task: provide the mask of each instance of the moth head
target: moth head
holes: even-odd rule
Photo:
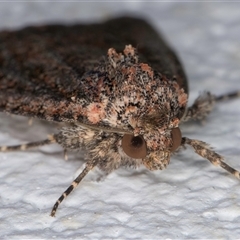
[[[129,134],[125,134],[122,139],[122,148],[126,155],[127,155],[132,158],[137,159],[143,159],[146,157],[148,153],[147,144],[143,136],[141,135],[136,136]],[[171,145],[169,149],[168,149],[170,152],[174,152],[181,144],[182,139],[182,135],[180,130],[178,126],[177,128],[173,128],[171,131]]]

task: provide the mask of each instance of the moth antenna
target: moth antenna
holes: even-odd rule
[[[218,102],[229,100],[235,99],[236,98],[240,98],[240,91],[236,91],[226,94],[220,95],[215,97],[215,101]]]
[[[49,134],[48,139],[43,140],[34,142],[32,142],[24,144],[11,146],[0,146],[0,152],[15,151],[24,151],[31,148],[34,148],[50,144],[55,143],[56,141],[55,135],[50,135]]]
[[[240,179],[240,172],[227,164],[223,161],[224,159],[223,157],[211,149],[209,145],[208,144],[204,142],[199,140],[191,139],[184,137],[182,139],[182,143],[180,144],[184,145],[187,144],[194,148],[195,152],[204,158],[210,161],[213,165],[222,167],[224,169],[233,175],[237,178]]]
[[[71,184],[63,193],[56,202],[53,207],[51,212],[50,216],[54,217],[58,207],[63,200],[76,188],[81,181],[87,174],[87,173],[95,167],[97,163],[97,161],[95,161],[91,160],[90,162],[86,163],[86,167],[83,170],[78,176]]]

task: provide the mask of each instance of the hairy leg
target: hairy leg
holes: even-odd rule
[[[34,148],[42,146],[47,145],[54,143],[56,143],[56,140],[55,135],[49,135],[47,139],[39,141],[27,143],[25,144],[16,145],[12,146],[0,146],[0,152],[17,151],[24,151],[31,148]]]
[[[182,139],[182,145],[188,144],[189,145],[195,150],[195,152],[204,158],[210,161],[213,165],[222,167],[224,169],[239,179],[240,177],[240,172],[230,166],[223,161],[224,159],[223,157],[211,149],[211,148],[208,144],[204,142],[199,140],[191,139],[184,137]]]
[[[81,181],[88,173],[91,170],[97,165],[98,161],[96,160],[91,160],[86,163],[86,166],[83,170],[78,176],[71,184],[63,193],[56,202],[53,207],[51,212],[50,216],[54,217],[58,207],[61,202],[76,188]]]
[[[192,106],[188,107],[183,118],[182,117],[181,121],[184,122],[191,120],[204,120],[206,117],[212,110],[216,102],[217,103],[223,101],[229,100],[240,97],[240,91],[236,91],[231,93],[225,94],[219,96],[215,96],[209,92],[205,92],[196,99]]]

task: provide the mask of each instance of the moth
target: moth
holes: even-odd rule
[[[222,156],[212,150],[208,144],[202,141],[188,138],[181,135],[180,124],[190,120],[203,120],[211,111],[215,103],[225,99],[238,97],[240,92],[234,92],[226,95],[216,96],[207,91],[196,99],[192,106],[187,107],[188,97],[188,87],[187,78],[178,58],[161,37],[145,20],[127,17],[121,17],[98,24],[85,25],[81,24],[67,26],[59,25],[50,25],[34,27],[28,27],[21,30],[0,32],[0,111],[55,122],[61,122],[65,125],[56,134],[50,135],[47,139],[16,146],[6,146],[0,147],[0,151],[26,150],[31,148],[54,143],[60,144],[64,150],[86,149],[86,162],[83,170],[56,202],[51,212],[51,216],[55,216],[58,206],[77,186],[86,175],[96,166],[107,174],[122,166],[135,167],[143,165],[150,170],[163,170],[169,163],[171,155],[182,146],[190,145],[195,152],[212,163],[223,168],[239,179],[240,173],[225,163]]]

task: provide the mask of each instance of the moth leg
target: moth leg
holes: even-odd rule
[[[203,120],[212,110],[214,106],[215,102],[215,96],[213,95],[209,92],[205,92],[197,98],[194,102],[192,106],[188,107],[181,121],[185,122],[191,120]]]
[[[42,146],[54,143],[56,142],[55,135],[50,135],[49,134],[48,139],[43,140],[34,142],[32,142],[24,144],[11,146],[0,146],[0,152],[15,151],[24,151],[28,149]]]
[[[67,161],[68,160],[67,149],[64,149],[64,159]]]
[[[217,96],[215,96],[209,92],[205,92],[196,99],[192,106],[188,107],[185,114],[181,120],[181,121],[185,122],[191,120],[204,120],[207,115],[211,112],[216,102],[217,103],[223,101],[235,99],[240,97],[240,91],[237,91]]]
[[[194,148],[195,152],[204,158],[210,161],[213,165],[222,167],[224,169],[239,179],[240,177],[240,172],[230,166],[223,161],[224,159],[223,157],[211,149],[209,145],[208,144],[204,142],[199,140],[191,139],[184,137],[182,139],[182,143],[180,144],[184,145],[187,144]]]
[[[87,174],[90,170],[91,170],[97,165],[98,161],[91,160],[86,163],[86,167],[83,170],[78,176],[71,184],[63,193],[56,202],[53,207],[51,212],[50,216],[54,217],[58,207],[63,200],[76,188],[81,181]]]
[[[234,91],[236,92],[232,92],[227,94],[220,95],[215,97],[215,101],[218,102],[229,100],[235,99],[236,98],[240,98],[240,91]]]
[[[28,120],[28,124],[30,127],[33,123],[33,118],[31,116]]]

